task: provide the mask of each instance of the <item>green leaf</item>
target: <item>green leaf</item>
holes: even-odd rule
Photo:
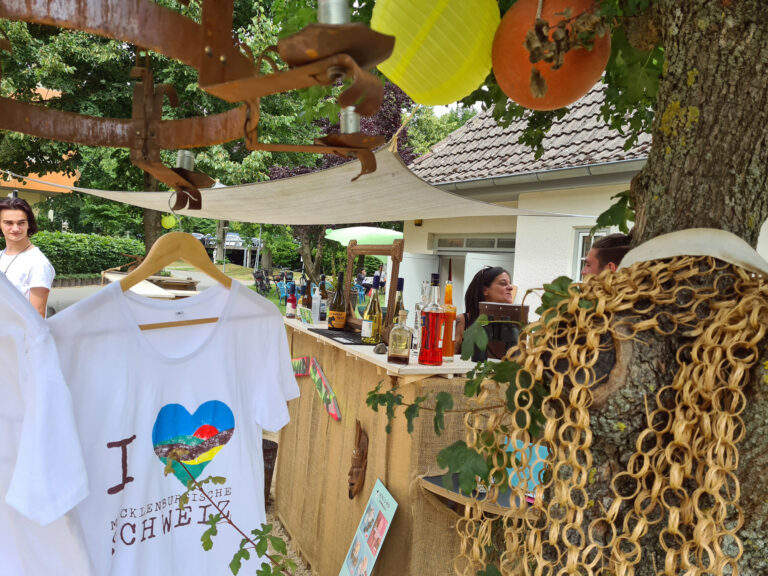
[[[590,234],[594,234],[599,230],[615,226],[619,228],[622,233],[627,234],[629,230],[628,222],[635,220],[635,211],[631,202],[630,191],[627,190],[611,197],[617,199],[617,201],[597,217],[595,226],[590,230]]]
[[[386,411],[387,419],[386,432],[391,433],[391,424],[394,419],[396,407],[402,405],[403,395],[395,393],[391,390],[380,394],[381,382],[372,391],[368,393],[366,400],[366,404],[375,411],[378,412],[379,406],[384,406]]]
[[[496,566],[492,565],[488,565],[484,570],[477,572],[477,576],[502,576],[501,573]]]
[[[414,420],[419,416],[420,406],[423,401],[426,400],[426,396],[422,396],[414,399],[414,402],[405,409],[405,414],[407,421],[407,430],[410,435],[414,429]]]
[[[212,537],[217,535],[217,525],[209,519],[210,527],[204,531],[201,537],[202,546],[204,550],[209,551],[213,546]]]
[[[454,474],[458,474],[460,490],[465,494],[469,494],[477,487],[477,478],[487,482],[490,471],[490,467],[482,455],[471,449],[462,441],[458,441],[440,451],[437,457],[437,461],[441,468],[449,468],[443,479],[443,483],[446,488],[451,489],[453,484],[451,478]]]
[[[442,391],[437,394],[435,407],[434,426],[435,434],[439,436],[445,428],[444,417],[445,411],[454,408],[454,402],[453,397],[449,392]]]
[[[287,554],[287,545],[283,539],[275,536],[269,536],[269,541],[273,549],[277,552],[284,555]]]
[[[488,324],[488,319],[486,315],[480,315],[477,320],[464,331],[461,353],[461,358],[465,360],[469,359],[474,353],[475,347],[482,351],[486,350],[488,343],[488,336],[483,326]]]
[[[268,540],[265,538],[261,538],[256,541],[255,550],[256,554],[260,556],[264,556],[268,551]]]
[[[232,574],[237,575],[240,570],[243,560],[250,560],[250,552],[246,549],[242,548],[233,555],[232,560],[229,565]]]

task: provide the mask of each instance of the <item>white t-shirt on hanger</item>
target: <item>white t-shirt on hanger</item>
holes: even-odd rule
[[[203,551],[200,538],[215,507],[197,491],[190,494],[189,504],[180,511],[177,498],[185,491],[189,472],[199,480],[212,476],[227,478],[223,484],[204,484],[213,499],[247,534],[264,523],[262,429],[277,431],[290,420],[286,402],[300,394],[293,373],[282,316],[272,303],[234,281],[230,291],[219,284],[194,297],[169,301],[152,300],[123,292],[117,282],[50,318],[49,323],[59,348],[63,371],[70,383],[91,486],[91,495],[77,509],[98,576],[186,576],[190,574],[225,574],[234,552],[239,548],[241,536],[229,525],[220,525],[211,551]],[[138,324],[218,316],[216,323],[141,331]],[[175,462],[172,474],[164,475],[167,454],[182,449],[186,470]],[[259,566],[254,553],[248,565]]]
[[[88,485],[83,458],[75,427],[71,398],[59,368],[55,344],[42,318],[11,282],[0,273],[0,439],[0,538],[0,573],[4,576],[80,576],[90,574],[88,558],[79,525],[66,513],[88,494]]]
[[[6,255],[4,249],[0,254],[0,269],[17,289],[29,300],[30,288],[42,287],[50,290],[55,276],[55,270],[47,258],[38,247],[33,246],[28,249],[15,255]]]

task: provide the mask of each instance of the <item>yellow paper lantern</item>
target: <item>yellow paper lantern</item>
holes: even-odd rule
[[[491,70],[491,54],[494,34],[500,23],[500,15],[497,0],[377,0],[372,14],[371,25],[372,30],[395,36],[395,45],[392,56],[378,66],[379,70],[411,97],[415,102],[426,105],[446,105],[461,99],[480,86]]]

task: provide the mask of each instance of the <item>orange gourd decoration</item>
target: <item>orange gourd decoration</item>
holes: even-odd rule
[[[602,36],[595,35],[594,44],[591,50],[584,48],[571,49],[565,54],[562,66],[554,70],[552,64],[543,61],[530,63],[530,54],[524,45],[527,32],[534,27],[539,0],[518,0],[505,14],[495,35],[492,51],[492,61],[494,73],[500,87],[509,98],[524,107],[535,110],[554,110],[569,105],[584,96],[601,77],[610,56],[610,35],[606,33]],[[549,39],[557,23],[564,19],[563,13],[569,9],[572,16],[595,10],[594,0],[543,0],[541,17],[550,24]],[[532,68],[536,68],[546,83],[547,89],[543,97],[535,97],[530,88]]]

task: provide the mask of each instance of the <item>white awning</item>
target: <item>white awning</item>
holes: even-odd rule
[[[289,178],[242,185],[220,187],[202,190],[202,210],[182,210],[177,213],[187,216],[268,224],[334,224],[482,216],[579,216],[583,215],[536,211],[506,207],[468,199],[451,192],[441,190],[425,182],[411,172],[402,162],[399,156],[386,147],[376,152],[377,170],[354,181],[361,167],[356,161],[329,169]],[[64,187],[80,192],[140,207],[169,212],[169,192],[108,191],[75,187]]]

